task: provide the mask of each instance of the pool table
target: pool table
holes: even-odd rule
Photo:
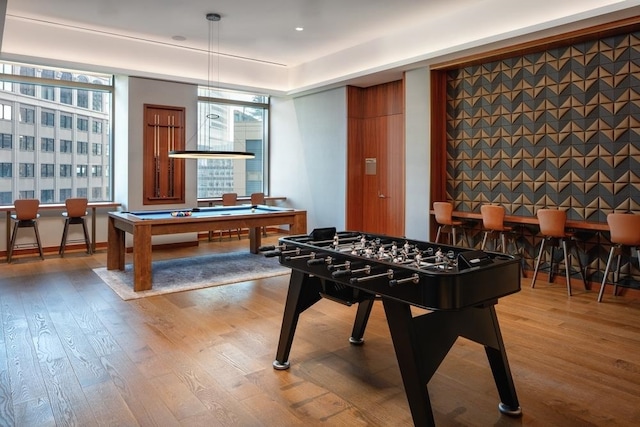
[[[306,234],[306,211],[263,205],[240,205],[202,208],[167,210],[154,210],[130,212],[109,212],[108,231],[107,270],[125,269],[125,233],[133,234],[133,291],[147,290],[152,288],[152,235],[174,234],[241,228],[249,229],[249,244],[251,253],[257,253],[261,244],[261,227],[288,224],[290,234]]]

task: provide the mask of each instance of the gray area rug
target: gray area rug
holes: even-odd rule
[[[152,263],[153,285],[151,290],[137,292],[133,291],[133,270],[131,264],[125,264],[125,271],[109,270],[105,267],[92,269],[106,284],[124,300],[128,300],[152,296],[235,283],[288,274],[290,269],[279,264],[277,258],[267,258],[260,254],[255,254],[245,251],[243,252],[219,253],[203,256],[156,261]]]

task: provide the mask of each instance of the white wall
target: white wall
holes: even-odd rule
[[[430,89],[429,68],[422,68],[405,73],[405,104],[406,172],[405,235],[410,238],[428,241],[429,209],[431,205],[430,196],[430,164],[431,160],[430,151]]]
[[[346,87],[291,99],[273,97],[271,105],[270,158],[270,192],[274,195],[283,195],[287,197],[287,205],[295,208],[307,210],[307,219],[308,231],[321,227],[335,227],[339,230],[345,230],[346,203],[347,131]]]

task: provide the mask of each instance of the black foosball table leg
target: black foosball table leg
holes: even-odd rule
[[[354,324],[351,336],[349,339],[349,342],[354,345],[362,345],[364,342],[363,335],[375,300],[373,295],[371,299],[366,299],[358,303],[358,307]]]
[[[273,363],[273,367],[278,370],[289,369],[289,356],[298,320],[301,313],[321,299],[320,295],[321,287],[320,279],[308,275],[297,270],[292,270],[283,318],[278,347],[275,359]]]

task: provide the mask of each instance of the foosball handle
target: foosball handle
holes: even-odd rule
[[[323,258],[314,258],[316,259],[311,259],[307,261],[307,265],[309,266],[318,265],[322,265],[326,263],[325,259]]]
[[[338,278],[346,277],[351,276],[352,272],[351,270],[336,270],[331,273],[332,277],[337,279]]]
[[[264,256],[268,258],[271,257],[277,257],[281,255],[281,251],[277,250],[273,250],[271,251],[267,251],[263,253]]]
[[[264,246],[261,246],[257,249],[261,252],[271,251],[275,250],[275,246],[273,245],[268,245]]]

